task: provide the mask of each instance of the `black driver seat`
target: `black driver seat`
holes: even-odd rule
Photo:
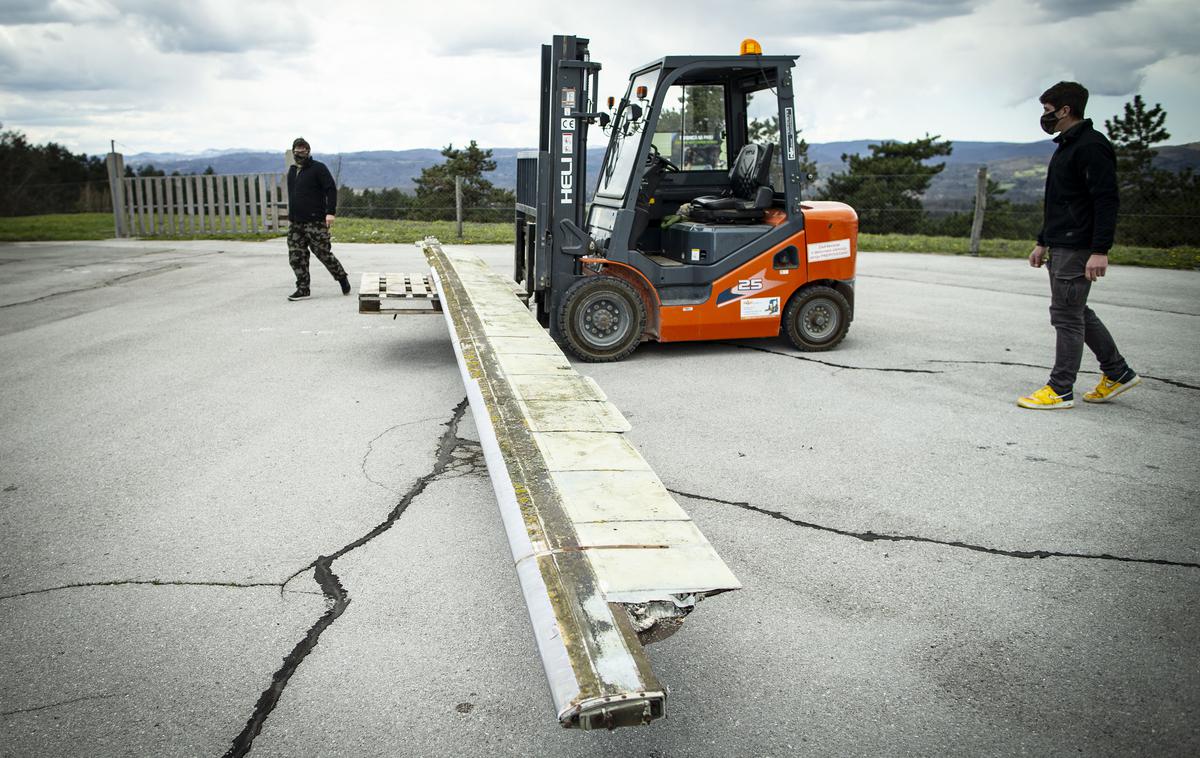
[[[769,183],[769,176],[774,147],[772,143],[761,145],[749,143],[741,149],[733,166],[729,172],[730,189],[721,195],[702,196],[691,201],[690,218],[697,221],[732,222],[754,222],[762,220],[765,211],[773,202],[774,192]]]

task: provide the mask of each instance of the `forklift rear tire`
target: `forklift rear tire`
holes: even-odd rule
[[[575,355],[588,362],[608,362],[621,360],[629,355],[640,343],[646,320],[646,309],[641,297],[627,282],[612,276],[599,275],[585,277],[572,285],[565,294],[559,316],[567,346]]]
[[[850,325],[851,315],[849,303],[843,295],[834,288],[820,285],[806,288],[798,292],[789,303],[784,316],[784,328],[791,343],[799,350],[813,352],[830,350],[842,341]]]

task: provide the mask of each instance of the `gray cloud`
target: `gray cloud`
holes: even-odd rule
[[[79,23],[116,18],[116,13],[111,4],[102,0],[15,0],[0,0],[0,26],[8,26],[64,22]]]
[[[36,23],[43,23],[62,20],[60,10],[56,9],[55,3],[48,3],[37,0],[1,0],[0,5],[0,24],[5,26]]]
[[[50,100],[40,97],[36,99],[22,98],[6,104],[6,121],[23,126],[70,126],[75,127],[92,123],[97,120],[117,116],[135,116],[140,109],[134,104],[89,104],[82,107],[77,100],[69,99]]]
[[[311,46],[313,35],[307,22],[295,12],[291,4],[258,2],[248,3],[232,0],[197,0],[178,4],[158,2],[154,0],[125,0],[121,5],[124,16],[143,24],[147,35],[159,49],[168,52],[199,53],[240,53],[261,50],[300,50]]]
[[[1083,18],[1124,7],[1132,5],[1136,0],[1034,0],[1034,4],[1039,7],[1046,18],[1053,21],[1074,18]]]
[[[476,29],[463,29],[452,35],[439,35],[436,39],[434,49],[440,56],[459,57],[479,55],[522,56],[537,54],[542,44],[549,43],[555,32],[549,29],[547,24],[531,23],[515,23],[506,27],[493,25]]]
[[[313,35],[305,19],[289,7],[278,3],[255,3],[239,10],[236,0],[195,0],[187,5],[140,0],[120,0],[119,6],[99,0],[57,0],[38,15],[35,1],[2,0],[20,18],[50,20],[17,28],[0,27],[0,72],[4,77],[3,89],[15,92],[75,92],[124,91],[131,97],[150,97],[182,87],[194,86],[198,78],[214,73],[222,78],[253,79],[263,70],[248,53],[265,52],[275,61],[283,54],[299,54],[313,45]],[[60,24],[57,19],[91,19]]]
[[[66,92],[77,93],[129,89],[146,94],[169,86],[172,80],[188,73],[177,69],[177,62],[163,59],[162,55],[145,44],[131,44],[129,38],[123,35],[97,34],[90,27],[82,25],[56,27],[56,34],[23,32],[19,35],[0,29],[0,71],[4,72],[4,91],[45,94]]]
[[[313,34],[308,22],[288,2],[241,2],[237,0],[194,0],[184,3],[170,3],[151,0],[0,0],[0,26],[59,24],[98,24],[107,31],[121,30],[130,39],[146,39],[163,52],[196,53],[238,53],[255,51],[304,50],[312,44]]]
[[[59,23],[82,24],[116,19],[120,15],[112,3],[106,0],[0,0],[0,26],[15,26],[33,24],[54,24]]]
[[[978,7],[984,4],[986,0],[841,0],[837,2],[808,2],[798,3],[793,0],[759,0],[755,2],[731,3],[720,0],[696,0],[688,5],[694,18],[712,18],[725,30],[743,28],[760,29],[759,34],[806,36],[821,34],[853,35],[890,30],[902,30],[948,18],[969,15]]]
[[[0,73],[4,74],[6,80],[19,69],[20,61],[20,57],[16,48],[9,39],[7,35],[0,31]]]
[[[970,14],[987,0],[842,0],[832,3],[819,0],[692,0],[686,8],[690,23],[686,37],[670,33],[670,23],[663,27],[639,22],[642,3],[636,1],[614,4],[610,17],[589,26],[607,31],[619,28],[628,55],[639,49],[645,52],[635,56],[640,63],[671,53],[734,48],[742,36],[779,39],[834,35],[853,35],[910,28]],[[485,17],[464,20],[450,33],[433,35],[434,51],[447,56],[498,55],[508,57],[534,54],[556,33],[562,33],[578,23],[562,23],[556,3],[542,2],[522,15],[519,22],[508,23]],[[586,27],[575,32],[584,37],[595,36]],[[617,17],[628,17],[631,23],[617,27]],[[464,8],[464,16],[473,12]]]
[[[1143,86],[1147,69],[1156,64],[1173,58],[1200,53],[1200,42],[1194,32],[1200,23],[1200,6],[1160,0],[1139,3],[1140,14],[1123,14],[1118,18],[1096,19],[1096,26],[1090,33],[1072,42],[1056,62],[1067,67],[1096,95],[1124,96],[1134,94]],[[1074,22],[1063,21],[1068,27]]]

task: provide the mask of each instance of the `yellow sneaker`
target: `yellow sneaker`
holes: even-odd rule
[[[1140,384],[1141,378],[1130,369],[1121,377],[1121,381],[1113,381],[1103,374],[1098,385],[1092,390],[1084,394],[1083,401],[1091,403],[1108,403],[1118,395]]]
[[[1073,407],[1073,393],[1069,392],[1063,395],[1057,394],[1050,386],[1047,385],[1027,396],[1017,399],[1017,405],[1024,408],[1041,410],[1067,408]]]

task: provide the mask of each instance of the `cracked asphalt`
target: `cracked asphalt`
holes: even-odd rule
[[[625,363],[576,366],[595,379],[634,425],[628,435],[746,586],[703,603],[675,636],[648,649],[658,674],[671,688],[667,719],[644,729],[582,734],[557,727],[442,318],[361,316],[314,261],[314,299],[289,304],[290,274],[280,242],[121,242],[0,244],[0,756],[400,755],[555,756],[1009,755],[1029,753],[1196,755],[1200,747],[1200,273],[1113,268],[1090,299],[1145,382],[1115,403],[1044,414],[1016,409],[1014,398],[1044,383],[1053,349],[1045,274],[1015,261],[890,254],[860,256],[857,317],[844,344],[832,353],[798,354],[781,340],[641,346]],[[336,252],[350,271],[421,271],[425,263],[413,246],[339,245]],[[472,247],[501,272],[512,264],[507,246]],[[1086,355],[1079,390],[1095,379],[1095,363]]]

